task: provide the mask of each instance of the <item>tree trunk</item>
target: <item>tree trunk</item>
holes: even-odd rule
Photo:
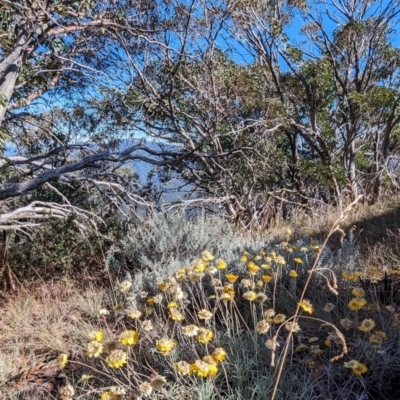
[[[5,115],[7,108],[15,87],[16,82],[22,66],[25,61],[27,53],[27,47],[30,41],[30,36],[26,29],[26,23],[19,25],[19,32],[16,43],[13,50],[10,54],[0,65],[0,94],[6,97],[5,101],[0,103],[0,126]]]

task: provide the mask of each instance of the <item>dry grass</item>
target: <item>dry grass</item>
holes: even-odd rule
[[[298,304],[316,253],[309,249],[310,239],[319,239],[337,214],[306,221],[292,221],[293,236],[287,235],[284,225],[261,235],[268,238],[272,235],[289,244],[261,246],[262,240],[253,238],[257,248],[246,257],[229,263],[228,271],[241,275],[234,287],[235,301],[229,304],[219,300],[221,293],[208,275],[194,283],[192,266],[179,284],[188,297],[178,301],[180,310],[185,316],[184,326],[191,323],[209,328],[215,333],[212,341],[205,345],[183,335],[181,323],[171,321],[166,305],[173,300],[172,294],[161,292],[153,274],[149,275],[142,288],[133,286],[129,294],[119,292],[118,286],[100,289],[66,281],[28,286],[3,299],[0,309],[0,397],[6,400],[59,398],[60,389],[69,383],[77,390],[74,399],[98,399],[114,386],[122,387],[133,396],[139,395],[139,384],[151,381],[153,375],[162,374],[168,382],[161,390],[156,390],[147,398],[183,400],[190,399],[262,400],[271,395],[277,378],[275,365],[284,360],[282,349],[286,341],[288,355],[277,390],[277,399],[399,399],[400,388],[395,385],[400,370],[400,300],[393,294],[383,302],[380,293],[380,275],[375,286],[371,284],[371,267],[378,266],[380,271],[397,269],[400,240],[396,226],[398,203],[377,206],[373,211],[362,205],[342,225],[348,236],[339,246],[331,246],[323,251],[304,296],[313,306],[312,314],[299,310]],[[173,364],[181,359],[190,363],[212,352],[217,347],[223,347],[228,353],[227,360],[218,365],[219,371],[215,380],[195,376],[181,377]],[[87,358],[88,333],[100,329],[104,335],[102,340],[110,355],[111,347],[122,348],[129,355],[127,365],[117,369],[110,368],[106,356]],[[297,314],[301,331],[291,339],[284,324],[272,322],[266,333],[255,333],[257,325],[263,318],[263,311],[271,308],[290,319]],[[139,321],[128,318],[127,311],[134,306],[145,312],[146,301],[158,294],[163,294],[162,305],[152,304],[153,313]],[[249,301],[242,297],[250,289],[239,283],[242,278],[249,279],[257,293],[264,293],[269,297],[265,302]],[[355,288],[364,289],[367,306],[351,312],[348,306]],[[131,348],[118,343],[121,332],[127,329],[139,331],[139,343]],[[155,348],[155,343],[166,335],[177,341],[178,347],[167,356]],[[279,265],[278,258],[272,257],[271,269],[261,269],[252,274],[249,261],[261,268],[272,251],[282,254],[286,264]],[[343,365],[351,358],[361,362],[369,369],[358,376]],[[377,326],[370,333],[360,331],[362,320],[372,319]],[[358,270],[362,273],[361,280],[346,280],[341,275],[342,270],[351,273]],[[198,318],[199,309],[206,309],[214,314],[209,323]],[[57,359],[61,353],[68,354],[69,362],[63,370],[59,367]],[[158,272],[165,282],[175,282],[164,272],[168,266],[161,264]],[[144,331],[142,323],[145,319],[153,321],[154,331]],[[270,282],[257,287],[262,275],[274,277]],[[98,311],[106,306],[110,311],[110,317],[100,317]],[[279,344],[273,352],[266,347],[267,340]],[[226,283],[225,269],[214,276]],[[372,336],[375,330],[385,332],[386,339]],[[140,291],[144,286],[150,291],[146,298],[141,298]],[[354,255],[361,246],[363,250],[359,262]],[[289,277],[290,270],[297,270],[298,278]],[[79,380],[85,375],[92,376],[87,383]],[[339,322],[348,318],[350,326],[345,327]],[[328,302],[333,305],[332,311],[324,310]],[[300,246],[307,244],[307,252],[300,251]],[[301,258],[303,263],[297,265],[294,258]],[[214,249],[222,256],[225,249]],[[112,400],[131,398],[113,396]],[[202,254],[193,254],[193,259]]]

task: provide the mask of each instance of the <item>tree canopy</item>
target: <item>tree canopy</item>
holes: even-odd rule
[[[399,21],[400,1],[394,0],[381,2],[361,0],[320,1],[158,0],[114,0],[99,2],[88,0],[1,0],[0,5],[0,115],[3,146],[12,145],[13,154],[2,153],[0,199],[6,203],[12,198],[23,201],[44,185],[56,184],[60,195],[68,184],[90,185],[101,191],[106,187],[124,192],[116,167],[121,163],[138,158],[153,164],[164,181],[172,174],[193,189],[193,199],[222,206],[231,217],[245,226],[266,226],[278,212],[289,213],[297,207],[309,208],[318,203],[334,203],[340,205],[361,195],[369,202],[376,202],[384,191],[390,192],[398,189],[399,61],[400,55],[396,37]],[[158,151],[140,141],[144,138],[158,143]],[[132,145],[121,151],[120,143],[127,138]]]

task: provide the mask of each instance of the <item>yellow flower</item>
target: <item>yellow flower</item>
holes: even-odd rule
[[[214,360],[212,356],[205,356],[202,361],[207,362],[205,363],[209,364],[209,372],[208,377],[211,378],[215,378],[218,372],[217,362]]]
[[[234,299],[234,295],[230,293],[222,293],[219,298],[222,301],[233,301]]]
[[[201,259],[196,259],[193,266],[193,271],[197,273],[201,273],[204,272],[207,265],[207,262],[205,260]]]
[[[352,292],[352,295],[356,297],[365,297],[365,291],[363,289],[359,288],[354,288]]]
[[[68,354],[62,353],[57,358],[57,362],[58,366],[62,369],[67,365],[68,361]]]
[[[341,319],[340,321],[340,325],[347,330],[351,328],[353,324],[351,320],[346,318],[347,319]]]
[[[298,277],[298,273],[294,270],[292,270],[289,272],[289,276],[293,278],[297,278]]]
[[[263,264],[262,263],[261,268],[265,270],[270,270],[271,268],[272,267],[268,264]]]
[[[299,251],[305,253],[309,250],[308,249],[307,247],[301,247]]]
[[[367,305],[367,301],[363,298],[360,298],[356,297],[358,298],[353,298],[348,304],[348,308],[351,310],[358,310],[362,308],[366,305]]]
[[[132,282],[130,281],[124,280],[126,281],[123,281],[120,285],[120,291],[123,293],[129,291],[132,286]]]
[[[249,253],[245,252],[241,255],[240,260],[242,262],[247,262],[249,258]]]
[[[178,322],[182,322],[184,319],[184,315],[180,312],[174,308],[172,308],[171,310],[170,308],[170,313],[169,317],[173,320]]]
[[[257,293],[256,293],[253,291],[249,291],[243,294],[243,298],[249,301],[253,301],[257,299]]]
[[[169,287],[171,285],[167,282],[166,282],[164,283],[163,283],[159,285],[159,289],[162,291],[166,291]]]
[[[103,392],[100,397],[100,400],[118,400],[122,397],[116,395],[111,391],[105,391],[107,392]]]
[[[155,303],[154,298],[155,297],[151,297],[151,298],[146,299],[146,304],[149,305],[153,305]]]
[[[281,265],[282,266],[286,265],[286,261],[285,260],[282,256],[278,256],[275,261],[277,265]]]
[[[363,332],[369,332],[374,328],[376,324],[375,324],[374,320],[370,319],[364,319],[361,324],[357,329]]]
[[[274,350],[278,347],[280,347],[280,345],[277,341],[276,339],[270,339],[266,341],[265,345],[268,349],[273,350]]]
[[[312,245],[314,246],[311,246],[312,251],[315,253],[319,253],[320,249],[321,248],[317,245]]]
[[[176,371],[180,374],[184,376],[192,374],[191,373],[190,368],[190,364],[185,361],[178,361],[180,362],[176,362],[175,365]]]
[[[261,334],[265,334],[269,331],[270,327],[270,323],[265,320],[260,320],[256,325],[255,330],[256,332]]]
[[[302,308],[302,310],[310,314],[312,314],[313,310],[313,307],[310,301],[308,300],[304,300],[300,302],[298,302],[298,306]]]
[[[342,276],[344,279],[351,280],[356,280],[364,274],[361,272],[357,272],[351,273],[344,271],[342,271]]]
[[[250,275],[254,275],[261,269],[255,264],[253,264],[255,263],[251,261],[247,263],[247,268]]]
[[[127,357],[126,353],[121,350],[116,349],[110,352],[109,356],[106,359],[106,361],[110,367],[115,368],[119,368],[123,366],[127,363]]]
[[[199,328],[199,330],[196,336],[197,342],[205,344],[212,340],[213,336],[213,332],[211,330],[204,328]]]
[[[207,250],[202,253],[202,259],[207,262],[210,261],[211,261],[215,258],[214,257],[211,253],[211,252],[207,251]]]
[[[120,341],[123,345],[130,346],[134,345],[138,342],[139,338],[139,336],[137,332],[133,330],[126,330],[122,332],[120,336]]]
[[[155,389],[160,389],[165,385],[167,381],[166,381],[165,377],[158,375],[156,375],[151,379],[149,383],[152,388]]]
[[[198,314],[197,314],[200,319],[206,320],[210,319],[213,315],[211,312],[205,309],[203,309],[199,311]]]
[[[302,264],[303,262],[301,258],[294,258],[294,262],[297,264]]]
[[[375,335],[376,335],[384,340],[388,339],[387,338],[387,336],[385,332],[383,331],[375,331]]]
[[[196,360],[190,367],[190,372],[191,374],[194,373],[201,377],[205,377],[204,378],[208,377],[210,371],[209,364],[201,360]]]
[[[91,341],[94,341],[101,342],[103,338],[103,332],[101,331],[92,331],[88,336]]]
[[[221,270],[225,269],[227,268],[227,264],[225,260],[223,259],[217,259],[215,263],[216,268],[220,269]]]
[[[283,314],[278,314],[273,318],[273,322],[277,324],[283,323],[286,319],[287,317]]]
[[[344,363],[344,367],[346,368],[353,369],[358,367],[360,363],[359,362],[359,361],[353,359],[349,361]]]
[[[174,275],[177,280],[182,280],[186,279],[186,278],[188,271],[186,267],[184,267],[177,270]]]
[[[187,336],[189,337],[193,337],[197,335],[199,331],[199,327],[195,325],[191,324],[191,325],[184,326],[182,329],[182,333]]]
[[[262,275],[261,277],[264,282],[266,283],[270,282],[273,278],[272,276],[268,275]]]
[[[226,278],[230,283],[235,283],[236,281],[239,277],[239,275],[232,274],[228,274],[227,273]]]
[[[277,257],[277,253],[275,251],[271,251],[269,255],[271,255],[269,256],[273,258]]]
[[[163,338],[161,339],[156,341],[156,347],[160,352],[168,354],[169,352],[177,346],[177,344],[175,340],[167,338]]]
[[[286,322],[285,327],[286,330],[291,331],[294,333],[296,333],[300,331],[301,329],[298,323],[293,321],[288,321],[290,322]]]
[[[72,385],[68,384],[67,385],[61,388],[59,392],[59,399],[62,400],[71,400],[73,397],[75,393],[75,390]]]
[[[275,315],[276,314],[274,309],[268,309],[264,312],[264,316],[267,320],[273,318]],[[268,322],[270,322],[269,320]]]
[[[138,319],[142,316],[142,312],[138,310],[134,309],[136,310],[132,310],[128,311],[128,314],[129,318],[134,319]]]
[[[266,302],[264,301],[268,300],[268,296],[261,292],[260,294],[259,292],[256,298],[256,301],[261,302]]]
[[[222,362],[226,359],[227,355],[226,351],[222,348],[217,348],[212,352],[212,356],[216,362]]]
[[[150,331],[154,329],[154,327],[151,320],[146,320],[142,322],[142,329],[146,331]]]
[[[292,233],[291,229],[286,229],[285,233],[288,235],[291,235]]]
[[[103,344],[95,341],[91,341],[93,342],[88,343],[87,348],[87,355],[90,357],[98,357],[103,353],[104,349],[104,348]]]
[[[144,382],[139,385],[139,389],[140,393],[146,396],[150,396],[152,392],[153,388],[151,386],[149,382]]]
[[[179,308],[177,307],[179,306],[177,302],[173,301],[174,302],[170,302],[167,306],[168,310],[169,309]]]
[[[358,366],[357,366],[354,368],[352,370],[355,375],[359,376],[369,371],[366,365],[362,363],[359,363]]]

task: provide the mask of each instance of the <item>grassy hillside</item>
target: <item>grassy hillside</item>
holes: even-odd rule
[[[214,399],[400,399],[400,303],[399,286],[400,266],[398,221],[400,217],[398,200],[371,208],[358,204],[342,214],[334,211],[312,216],[299,215],[288,224],[264,232],[244,233],[216,216],[189,220],[183,215],[152,215],[117,238],[98,246],[84,241],[72,250],[66,238],[64,244],[70,253],[65,270],[52,257],[50,241],[46,241],[48,258],[26,257],[22,276],[11,258],[14,292],[4,290],[0,313],[0,391],[2,399]],[[35,243],[36,255],[46,250]],[[34,265],[36,272],[27,274]],[[59,247],[53,254],[61,254]]]

